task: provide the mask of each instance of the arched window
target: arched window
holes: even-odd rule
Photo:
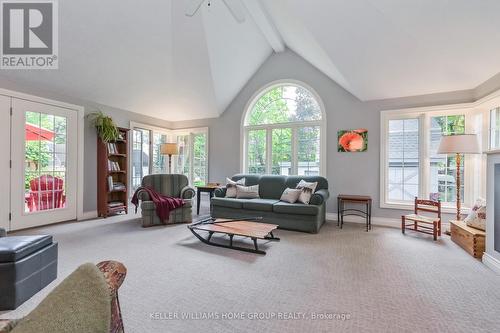
[[[302,83],[281,82],[272,84],[261,90],[251,102],[244,116],[243,125],[244,144],[243,149],[243,164],[244,172],[255,174],[297,175],[319,175],[324,172],[322,151],[324,147],[322,136],[324,135],[326,121],[320,99],[310,88],[306,88]]]

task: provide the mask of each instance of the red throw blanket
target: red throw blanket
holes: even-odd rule
[[[154,203],[156,208],[156,212],[158,216],[162,222],[168,221],[170,212],[171,211],[184,205],[184,201],[181,199],[168,196],[159,193],[150,187],[139,187],[135,192],[133,196],[131,202],[136,206],[136,213],[138,207],[139,201],[138,194],[143,191],[148,193],[149,196]]]

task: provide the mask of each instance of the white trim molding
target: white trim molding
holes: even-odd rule
[[[483,264],[484,264],[496,273],[500,275],[500,260],[497,259],[490,255],[485,252],[484,254],[483,252],[482,260]]]
[[[401,228],[401,219],[394,218],[376,217],[372,216],[371,221],[373,226],[379,226],[395,228]],[[352,223],[365,224],[366,222],[365,218],[354,216],[344,216],[344,222]],[[337,213],[326,213],[326,221],[333,221],[337,222],[338,218],[337,217]]]

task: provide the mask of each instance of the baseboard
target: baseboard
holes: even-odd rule
[[[97,218],[98,216],[97,210],[93,211],[84,212],[82,216],[78,218],[78,221],[81,221],[93,219]]]
[[[498,274],[500,274],[500,260],[497,259],[490,255],[485,252],[482,257],[482,261],[485,265]]]
[[[371,221],[372,225],[389,227],[396,228],[401,228],[401,221],[400,219],[380,217],[372,217]],[[366,220],[363,218],[355,216],[344,216],[344,222],[356,223],[365,224]],[[325,218],[329,221],[337,221],[337,213],[327,213]]]

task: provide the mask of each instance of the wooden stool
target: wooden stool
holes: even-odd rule
[[[402,217],[402,233],[405,234],[406,229],[427,234],[433,235],[434,240],[436,241],[438,236],[441,236],[441,201],[421,200],[415,197],[414,214],[404,215]],[[437,217],[431,217],[417,214],[420,211],[429,212],[437,214]],[[412,222],[409,224],[406,223],[407,220]]]

